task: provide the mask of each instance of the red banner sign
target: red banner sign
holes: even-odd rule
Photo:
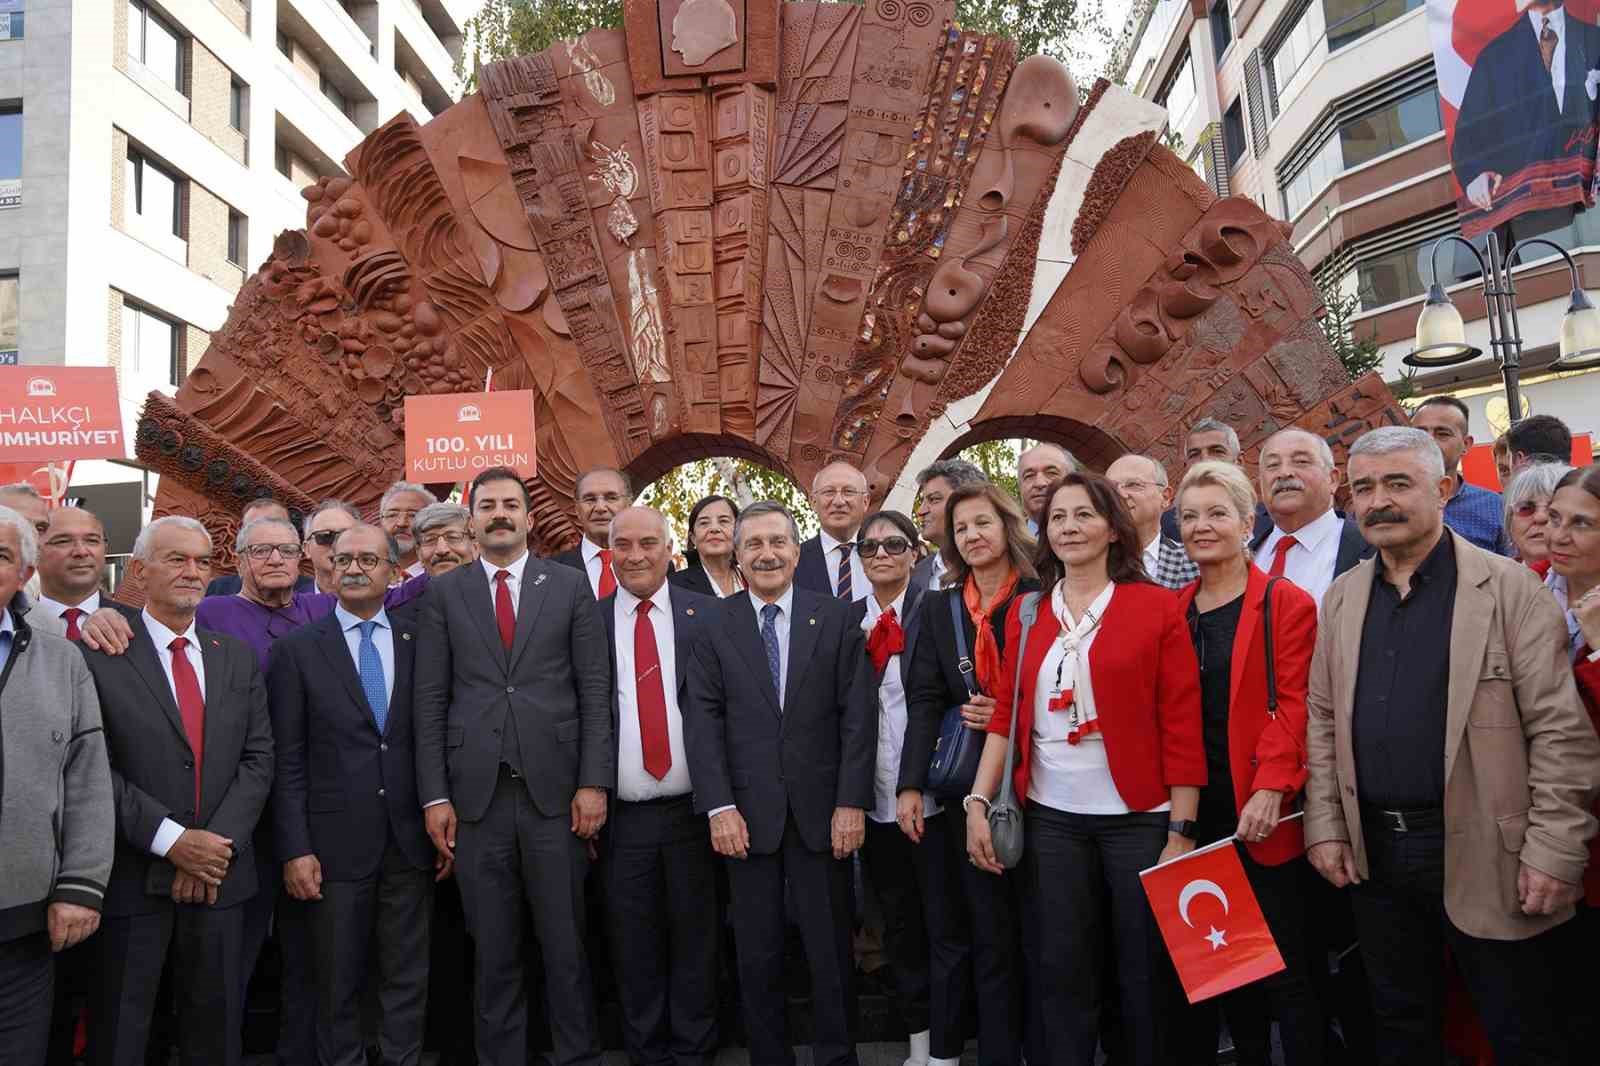
[[[405,399],[405,430],[407,479],[426,484],[468,481],[487,468],[502,466],[514,469],[525,479],[535,476],[534,394],[528,390],[473,393],[414,395]]]
[[[0,368],[0,463],[123,458],[127,455],[115,371],[109,367],[65,367],[21,366]]]
[[[1142,872],[1140,876],[1153,911],[1189,1001],[1195,1003],[1233,990],[1286,969],[1231,838]]]
[[[47,502],[50,507],[58,506],[65,495],[70,481],[73,462],[62,463],[31,462],[21,463],[0,463],[0,485],[26,483],[33,487]]]

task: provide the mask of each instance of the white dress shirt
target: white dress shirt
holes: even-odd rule
[[[1564,111],[1564,97],[1566,77],[1565,64],[1565,55],[1567,39],[1563,7],[1558,7],[1553,10],[1545,13],[1530,10],[1526,13],[1532,24],[1536,45],[1546,21],[1557,37],[1557,41],[1549,73],[1558,111]]]
[[[819,532],[819,538],[828,572],[829,586],[837,596],[838,586],[838,574],[841,558],[841,545],[849,544],[852,602],[864,599],[871,591],[870,584],[864,572],[860,558],[853,541],[838,541],[825,530]]]
[[[1569,645],[1569,657],[1575,659],[1585,645],[1586,639],[1569,600],[1567,580],[1552,569],[1546,575],[1545,584],[1551,591],[1563,612],[1568,631]],[[1600,661],[1600,648],[1592,649],[1586,661]]]
[[[942,588],[942,582],[946,569],[941,550],[936,549],[931,556],[931,562],[929,570],[929,578],[928,589],[933,590],[938,590]]]
[[[1142,553],[1144,567],[1147,574],[1153,579],[1158,572],[1161,540],[1161,533],[1158,525],[1156,534],[1150,542],[1144,546]]]
[[[520,588],[524,571],[529,557],[525,550],[515,561],[505,565],[499,565],[492,562],[485,556],[479,559],[489,579],[490,607],[493,611],[497,592],[495,575],[503,569],[510,574],[506,581],[512,605],[513,614],[515,618],[520,610]]]
[[[385,611],[381,607],[372,620],[377,623],[371,636],[379,656],[384,676],[386,697],[392,699],[395,679],[395,657],[393,632]],[[360,674],[360,649],[361,637],[360,626],[366,620],[348,611],[341,605],[335,605],[335,613],[359,679]]]
[[[205,692],[205,671],[196,628],[192,618],[186,630],[181,633],[175,632],[154,618],[147,609],[140,614],[153,643],[175,705],[179,705],[173,674],[173,653],[168,645],[177,637],[181,636],[189,640],[183,652],[194,671],[201,693]],[[165,857],[172,846],[185,831],[185,827],[168,818],[163,818],[149,849],[158,857]]]
[[[1294,533],[1296,544],[1288,549],[1283,576],[1309,594],[1319,608],[1333,578],[1344,521],[1331,506],[1324,514]],[[1287,534],[1275,525],[1255,553],[1254,562],[1264,572],[1270,571],[1275,559],[1277,543]]]
[[[788,675],[790,620],[794,595],[794,589],[792,583],[775,603],[779,608],[774,624],[779,649],[780,673],[777,689],[778,704],[781,712],[784,702],[784,690]],[[762,610],[768,604],[753,591],[747,593],[756,613],[757,635],[763,649],[763,660],[765,656],[765,641],[761,633],[763,622]],[[730,804],[707,811],[709,819],[722,812],[735,809],[736,805]]]
[[[906,696],[900,667],[901,653],[896,653],[886,663],[878,694],[879,722],[874,787],[874,806],[866,813],[873,821],[887,824],[897,821],[898,783],[908,716]],[[869,597],[861,625],[864,634],[870,635],[883,612],[875,595]],[[941,810],[931,792],[924,792],[923,806],[925,818]],[[905,626],[904,607],[905,595],[903,591],[891,605],[897,620]]]
[[[668,583],[664,582],[650,598],[651,610],[645,616],[654,633],[660,661],[660,680],[664,691],[671,767],[659,781],[644,766],[638,700],[638,669],[634,656],[634,637],[641,600],[619,584],[613,608],[618,714],[617,799],[632,802],[689,794],[691,787],[684,741],[682,716],[677,694],[675,625]]]
[[[604,564],[600,554],[603,549],[584,535],[580,543],[580,550],[592,591],[596,598],[600,599],[600,583],[602,571]]]
[[[79,603],[71,604],[55,600],[41,593],[34,601],[35,605],[41,608],[50,618],[60,620],[65,627],[64,613],[69,609],[76,608],[84,612],[80,622],[87,621],[88,617],[101,607],[101,594],[97,589]]]
[[[1050,711],[1048,704],[1057,694],[1054,683],[1067,649],[1059,635],[1052,643],[1040,667],[1034,690],[1032,741],[1032,766],[1027,800],[1056,809],[1081,814],[1107,815],[1126,814],[1131,811],[1118,791],[1110,770],[1103,735],[1099,732],[1086,733],[1076,745],[1069,743],[1069,715],[1063,711]],[[1089,670],[1084,668],[1072,683],[1074,698],[1086,719],[1098,718],[1097,702]],[[1088,612],[1102,618],[1117,586],[1112,581],[1092,603]],[[1097,626],[1080,641],[1080,661],[1087,665],[1091,648],[1100,630]],[[1061,585],[1059,581],[1052,595],[1052,608],[1065,615]]]

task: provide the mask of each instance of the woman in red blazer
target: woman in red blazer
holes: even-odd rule
[[[1215,1060],[1219,1007],[1224,1011],[1242,1062],[1271,1061],[1269,1001],[1279,1021],[1286,1066],[1318,1066],[1324,1058],[1324,1022],[1304,959],[1304,837],[1299,819],[1285,821],[1306,781],[1307,685],[1317,626],[1317,608],[1310,595],[1286,580],[1272,579],[1249,562],[1248,545],[1256,498],[1249,478],[1233,463],[1205,462],[1192,467],[1181,482],[1176,505],[1185,550],[1200,569],[1200,577],[1178,593],[1199,660],[1203,743],[1209,780],[1200,797],[1198,842],[1203,845],[1237,835],[1243,846],[1243,866],[1277,940],[1287,968],[1265,982],[1190,1008],[1186,1035],[1192,1063]],[[1274,676],[1268,685],[1269,638]]]
[[[1088,1066],[1094,1062],[1104,996],[1117,995],[1124,1027],[1125,1061],[1136,1066],[1164,1066],[1173,1061],[1167,1037],[1180,1002],[1175,979],[1138,876],[1147,867],[1192,850],[1195,814],[1206,771],[1201,741],[1199,671],[1177,595],[1151,582],[1143,570],[1140,539],[1115,487],[1094,473],[1073,473],[1051,487],[1037,564],[1043,589],[1035,622],[1024,647],[1018,607],[1008,613],[1003,675],[1008,681],[999,692],[973,793],[965,800],[969,857],[977,868],[998,874],[985,809],[999,789],[1013,713],[1016,718],[1015,796],[1025,812],[1026,847],[1020,873],[1032,1030],[1043,1042],[1044,1062]],[[1107,935],[1118,989],[1102,988]]]

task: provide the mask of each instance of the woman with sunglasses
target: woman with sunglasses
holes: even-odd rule
[[[1139,534],[1117,490],[1100,475],[1076,471],[1055,482],[1045,500],[1045,534],[1034,561],[1045,590],[1024,648],[1019,607],[1009,613],[1002,685],[972,795],[965,802],[969,859],[974,869],[1000,875],[987,818],[988,803],[998,793],[1015,713],[1014,792],[1025,819],[1025,847],[1020,870],[1030,1010],[1030,1061],[1036,1045],[1051,1065],[1092,1066],[1101,1036],[1102,998],[1117,995],[1123,1022],[1124,1061],[1132,1066],[1166,1066],[1173,1061],[1168,1035],[1180,1003],[1173,971],[1139,879],[1139,871],[1193,850],[1200,790],[1206,782],[1198,663],[1177,594],[1152,583],[1143,568]],[[1113,958],[1118,989],[1102,988],[1105,956]]]
[[[1310,596],[1287,580],[1274,580],[1251,563],[1248,548],[1256,496],[1249,478],[1232,463],[1202,462],[1190,468],[1181,483],[1176,504],[1184,550],[1199,568],[1199,578],[1178,592],[1199,663],[1203,744],[1208,780],[1200,795],[1197,844],[1201,846],[1237,835],[1243,865],[1288,968],[1265,981],[1189,1008],[1183,1028],[1187,1064],[1215,1062],[1220,1006],[1242,1066],[1267,1066],[1271,1061],[1269,1002],[1279,1022],[1285,1066],[1319,1066],[1324,1057],[1323,1017],[1304,960],[1304,836],[1298,819],[1286,821],[1305,782],[1308,677],[1317,629],[1317,606]]]
[[[929,840],[923,793],[929,765],[946,711],[959,706],[963,725],[981,738],[1005,683],[1001,670],[1007,613],[1017,596],[1037,588],[1031,555],[1035,546],[1022,510],[1013,497],[988,481],[957,486],[946,501],[945,588],[927,593],[908,683],[908,730],[900,772],[898,817],[902,832],[921,847],[945,847],[947,875],[928,884],[930,935],[964,947],[968,956],[952,968],[946,1002],[964,1003],[971,983],[977,1012],[979,1066],[1017,1066],[1022,1053],[1022,990],[1018,906],[1012,879],[985,876],[967,861],[966,824],[958,809],[946,812],[943,839]],[[944,806],[957,805],[967,786],[961,781],[958,793],[937,797]],[[963,663],[974,677],[975,692],[964,678]]]
[[[883,511],[867,516],[859,530],[855,546],[872,594],[852,605],[854,616],[866,636],[866,652],[878,684],[878,737],[873,806],[867,811],[867,836],[861,856],[883,912],[884,937],[895,981],[896,1005],[910,1035],[908,1064],[957,1061],[962,1053],[961,1002],[949,1002],[950,972],[964,960],[964,948],[939,937],[942,923],[928,921],[924,913],[931,899],[927,887],[931,879],[944,879],[948,865],[943,844],[947,819],[935,797],[925,797],[920,812],[926,846],[919,846],[898,828],[898,802],[907,720],[907,681],[913,648],[922,628],[924,585],[910,580],[916,556],[917,530],[911,519],[898,511]]]
[[[1572,467],[1563,463],[1534,463],[1513,477],[1504,495],[1504,523],[1513,545],[1515,556],[1542,577],[1549,572],[1547,510],[1556,485]]]
[[[669,580],[675,585],[700,594],[722,598],[743,590],[746,586],[735,562],[733,534],[739,511],[737,504],[725,495],[710,495],[697,502],[689,512],[685,569],[669,573]]]

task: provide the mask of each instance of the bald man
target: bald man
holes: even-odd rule
[[[856,535],[866,514],[870,500],[866,478],[860,470],[841,460],[822,467],[813,478],[810,500],[821,527],[820,533],[802,543],[794,584],[799,587],[850,602],[862,599],[869,593],[870,587],[854,546]]]

